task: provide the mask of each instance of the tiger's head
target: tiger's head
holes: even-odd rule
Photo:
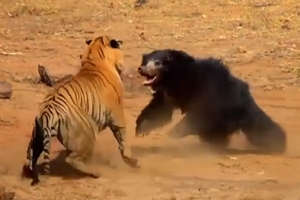
[[[124,58],[123,53],[120,48],[123,43],[123,41],[115,39],[113,39],[107,36],[100,36],[94,39],[88,39],[87,38],[86,43],[88,47],[84,53],[84,54],[80,55],[81,61],[82,64],[87,61],[103,61],[108,62],[111,66],[115,68],[120,75],[124,69]]]

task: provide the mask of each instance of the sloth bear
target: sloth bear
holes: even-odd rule
[[[182,51],[169,49],[163,50],[156,50],[148,54],[143,54],[141,66],[138,69],[139,74],[147,79],[144,83],[145,86],[150,86],[154,90],[153,97],[149,104],[142,110],[136,121],[136,136],[138,137],[148,133],[152,130],[162,126],[171,121],[173,110],[178,108],[185,115],[179,126],[185,125],[189,130],[181,130],[189,133],[179,133],[183,136],[190,134],[198,135],[202,141],[209,144],[218,149],[225,149],[229,142],[231,135],[240,130],[245,134],[249,142],[260,149],[260,151],[267,153],[283,153],[286,149],[286,136],[285,132],[280,125],[275,122],[257,105],[249,90],[248,84],[242,80],[232,75],[228,68],[221,60],[213,58],[195,58]]]

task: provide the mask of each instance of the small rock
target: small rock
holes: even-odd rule
[[[287,24],[284,24],[280,27],[283,29],[287,30],[291,30],[291,29],[290,25],[286,23]]]
[[[1,81],[0,84],[0,99],[10,99],[12,95],[12,87],[10,83],[3,81]]]
[[[140,39],[145,40],[146,40],[146,38],[144,32],[143,32],[139,33],[139,35]]]

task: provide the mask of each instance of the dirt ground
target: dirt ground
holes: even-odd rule
[[[11,100],[0,100],[0,183],[16,193],[16,199],[52,200],[57,199],[80,200],[84,199],[175,200],[209,199],[252,200],[300,200],[300,150],[299,143],[300,93],[299,89],[300,43],[299,35],[300,25],[300,3],[296,0],[200,0],[150,0],[142,5],[135,5],[134,0],[82,0],[61,0],[0,0],[0,80],[11,82],[14,92]],[[249,82],[252,92],[260,106],[286,129],[288,136],[288,152],[282,156],[258,155],[247,153],[242,154],[220,155],[212,152],[197,139],[193,137],[177,140],[168,138],[164,132],[180,119],[177,115],[173,123],[144,138],[134,138],[134,122],[141,109],[145,106],[150,96],[144,92],[135,70],[140,62],[142,53],[151,51],[158,48],[172,48],[181,49],[199,57],[209,56],[220,57],[224,59],[235,75]],[[36,187],[30,187],[30,180],[21,180],[20,175],[21,167],[25,159],[26,148],[39,103],[50,88],[37,83],[37,63],[43,64],[48,67],[51,74],[61,76],[77,72],[80,56],[85,47],[84,40],[101,34],[106,34],[124,41],[124,50],[127,66],[126,74],[132,74],[132,78],[126,82],[126,92],[125,106],[128,125],[128,141],[132,147],[132,153],[140,160],[141,170],[132,170],[122,162],[111,132],[107,130],[100,134],[97,147],[91,163],[101,171],[102,177],[98,179],[84,177],[65,163],[61,146],[54,138],[52,152],[53,162],[51,166],[52,174],[49,178],[42,177],[42,183]],[[248,145],[242,136],[238,135],[232,139],[232,148],[246,149]]]

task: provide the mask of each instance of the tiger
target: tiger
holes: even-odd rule
[[[22,170],[22,177],[28,177],[32,179],[31,186],[37,185],[40,182],[37,170],[37,161],[42,152],[44,153],[44,174],[50,174],[50,143],[51,137],[56,137],[67,150],[67,156],[65,160],[67,163],[89,176],[96,178],[100,176],[96,170],[92,170],[85,164],[85,160],[90,156],[93,150],[96,140],[97,133],[109,126],[117,142],[122,159],[128,165],[133,168],[140,168],[137,159],[129,155],[126,139],[126,125],[123,106],[123,100],[124,90],[120,75],[124,65],[124,57],[121,48],[124,41],[110,38],[109,36],[104,35],[96,38],[86,40],[87,48],[81,56],[81,66],[79,72],[75,75],[65,80],[48,93],[40,105],[38,114],[35,118],[31,138],[28,145],[27,152],[27,163],[24,164]]]

